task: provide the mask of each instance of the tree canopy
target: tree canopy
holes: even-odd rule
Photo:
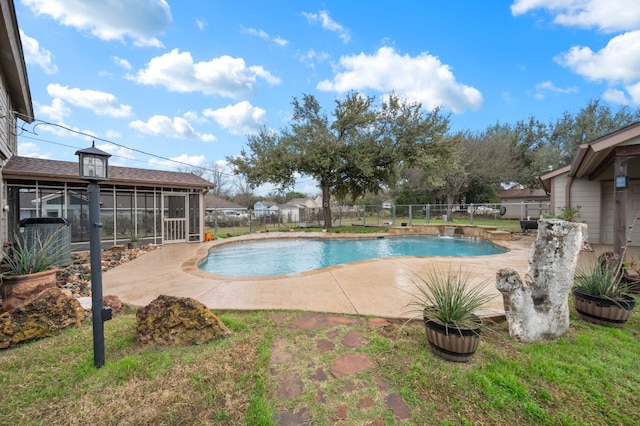
[[[322,192],[325,228],[331,227],[330,197],[335,195],[339,199],[356,198],[366,193],[376,193],[386,187],[395,185],[404,166],[426,166],[449,154],[450,148],[445,136],[449,130],[449,116],[443,114],[439,108],[426,113],[419,103],[410,102],[394,94],[390,95],[377,106],[374,99],[353,91],[343,99],[336,100],[331,121],[313,95],[304,94],[301,100],[293,98],[293,113],[290,127],[275,131],[263,129],[257,134],[248,137],[248,151],[243,149],[239,156],[228,158],[236,173],[245,176],[248,183],[257,186],[268,182],[278,185],[281,190],[292,186],[299,175],[307,176],[316,180]]]

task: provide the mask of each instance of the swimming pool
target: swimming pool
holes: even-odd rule
[[[504,253],[508,250],[488,241],[474,238],[423,236],[397,236],[399,237],[320,239],[306,238],[296,239],[292,238],[259,240],[231,243],[211,249],[206,259],[199,264],[199,268],[205,271],[218,274],[236,276],[266,276],[298,273],[325,268],[330,266],[363,260],[399,256],[478,256]]]

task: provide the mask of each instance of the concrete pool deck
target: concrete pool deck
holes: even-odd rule
[[[486,316],[504,316],[502,297],[495,287],[496,272],[502,267],[511,267],[523,275],[527,272],[529,251],[536,237],[530,236],[517,236],[510,240],[498,241],[510,251],[503,254],[472,257],[401,257],[361,261],[298,274],[272,277],[233,277],[217,275],[200,270],[197,265],[212,247],[225,243],[276,237],[298,238],[321,237],[344,237],[344,234],[281,232],[282,233],[256,234],[204,243],[178,244],[162,246],[103,274],[103,293],[116,295],[125,303],[137,306],[145,306],[161,294],[195,298],[213,310],[300,310],[317,312],[368,315],[390,318],[405,318],[413,316],[404,312],[404,306],[412,300],[411,295],[415,287],[411,277],[422,275],[435,265],[441,268],[458,267],[468,270],[476,284],[484,280],[488,281],[487,290],[496,295],[479,314]],[[595,258],[594,253],[582,252],[581,257]],[[597,254],[607,247],[594,247]]]

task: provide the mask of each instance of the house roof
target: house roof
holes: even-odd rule
[[[11,100],[13,110],[17,112],[22,120],[28,123],[32,123],[34,115],[31,96],[23,51],[18,28],[18,24],[13,0],[4,0],[0,2],[0,10],[3,22],[0,26],[0,67],[7,82],[7,87]]]
[[[162,171],[158,170],[123,167],[108,165],[109,178],[107,182],[114,185],[127,185],[167,187],[186,189],[198,189],[203,190],[211,188],[212,184],[199,176],[190,173]],[[85,183],[79,176],[79,163],[62,161],[25,157],[12,156],[2,170],[4,179],[32,180],[36,179],[40,180]]]
[[[242,210],[246,210],[247,208],[231,201],[217,197],[208,193],[205,197],[205,208],[210,209],[227,209]]]
[[[549,197],[545,190],[540,188],[536,189],[524,188],[511,188],[511,189],[499,191],[498,196],[500,199],[521,198],[547,198]]]
[[[603,170],[614,162],[616,147],[634,145],[640,144],[640,121],[632,124],[587,143],[580,145],[577,153],[570,167],[569,176],[573,177],[582,178],[586,176],[590,179],[597,177]]]
[[[568,173],[572,166],[568,165],[548,172],[544,174],[539,176],[538,178],[544,190],[548,193],[550,193],[550,183],[551,179],[563,174]]]
[[[628,150],[631,155],[636,155],[640,150],[640,122],[636,122],[587,143],[579,145],[578,150],[571,164],[551,171],[541,175],[538,178],[546,192],[550,192],[550,187],[551,179],[566,173],[569,177],[582,178],[586,177],[590,180],[597,178],[602,172],[614,163],[616,154],[616,149],[622,147],[635,147]]]

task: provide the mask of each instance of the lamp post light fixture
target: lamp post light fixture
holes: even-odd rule
[[[112,318],[111,307],[104,308],[103,304],[102,281],[101,248],[101,232],[102,224],[100,220],[100,190],[98,182],[108,179],[108,159],[111,155],[94,147],[95,143],[89,148],[78,150],[75,154],[79,156],[79,178],[89,181],[88,189],[89,203],[90,243],[90,257],[92,304],[93,345],[94,355],[94,365],[98,368],[105,364],[104,341],[104,322]]]
[[[620,190],[627,189],[629,186],[629,180],[628,176],[624,175],[617,175],[615,178],[615,188],[616,190]]]

